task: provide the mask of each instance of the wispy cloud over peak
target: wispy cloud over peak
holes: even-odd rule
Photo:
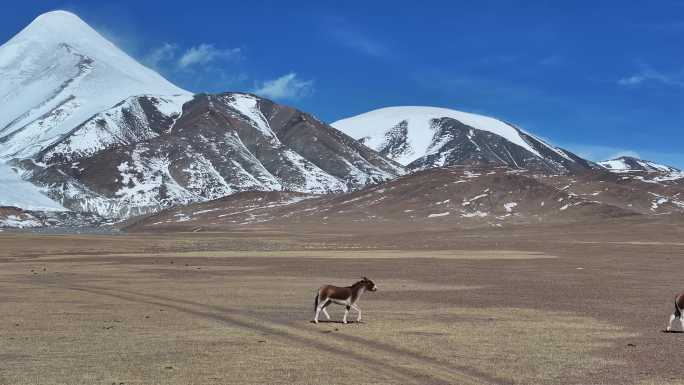
[[[684,71],[680,71],[679,73],[670,74],[661,72],[653,69],[647,66],[642,66],[642,69],[638,72],[632,75],[619,79],[617,83],[622,86],[636,86],[648,83],[656,83],[668,86],[680,87],[684,87]]]
[[[256,94],[265,97],[278,100],[295,100],[310,95],[313,91],[313,81],[300,79],[296,73],[291,72],[275,79],[264,81],[254,89],[251,91]]]
[[[392,53],[388,46],[375,37],[355,26],[343,18],[335,17],[337,18],[329,18],[324,29],[337,43],[363,54],[374,57],[383,57],[390,56]]]
[[[235,62],[242,59],[242,52],[240,48],[231,48],[221,49],[212,44],[204,43],[190,47],[181,52],[179,45],[166,42],[161,45],[152,49],[143,59],[144,62],[152,67],[157,68],[170,65],[180,69],[189,69],[195,67],[210,65],[220,62]]]
[[[241,56],[241,50],[238,48],[220,49],[211,44],[204,43],[197,46],[189,47],[181,56],[178,61],[178,66],[182,68],[188,68],[197,65],[209,64],[217,60],[225,60],[230,61],[235,60],[239,60]]]
[[[608,156],[608,159],[615,159],[623,157],[641,158],[641,156],[638,152],[630,150],[621,150],[619,151],[614,153]]]
[[[555,66],[563,63],[564,62],[564,58],[562,56],[558,55],[551,55],[541,59],[539,63],[543,66]]]
[[[188,47],[183,47],[178,44],[166,42],[155,47],[142,57],[142,62],[157,71],[170,80],[183,82],[185,89],[207,91],[225,91],[225,87],[244,87],[249,75],[239,66],[244,59],[241,48],[217,48],[214,44],[204,43]]]
[[[179,47],[175,44],[167,43],[163,43],[162,45],[153,49],[143,58],[143,62],[148,65],[156,69],[163,63],[173,60]]]

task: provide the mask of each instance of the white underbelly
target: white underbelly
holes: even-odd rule
[[[331,302],[336,304],[346,306],[350,305],[350,300],[344,300],[334,299],[330,299]]]

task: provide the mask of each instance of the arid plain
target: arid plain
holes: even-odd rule
[[[471,229],[419,229],[408,226],[374,231],[372,226],[256,227],[235,231],[186,233],[89,235],[0,232],[0,383],[5,384],[553,384],[679,384],[684,377],[681,355],[684,334],[663,333],[675,293],[684,288],[684,232],[680,222],[669,220],[625,220],[593,224]],[[311,322],[314,292],[321,284],[349,285],[364,274],[376,282],[380,290],[362,297],[363,323]],[[341,320],[342,308],[331,307],[333,321]]]

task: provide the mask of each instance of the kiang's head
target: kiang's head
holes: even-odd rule
[[[377,285],[371,280],[366,277],[363,277],[361,282],[368,291],[377,291]]]

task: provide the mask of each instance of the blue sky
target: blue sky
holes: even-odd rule
[[[76,13],[134,57],[154,68],[178,85],[194,92],[254,91],[312,113],[329,122],[377,108],[394,105],[432,105],[486,114],[511,122],[594,161],[626,153],[684,168],[684,0],[641,2],[611,1],[507,1],[501,0],[400,2],[396,1],[124,1],[99,5],[94,1],[23,0],[4,7],[0,17],[0,41],[6,41],[40,13],[55,9],[66,9]]]

